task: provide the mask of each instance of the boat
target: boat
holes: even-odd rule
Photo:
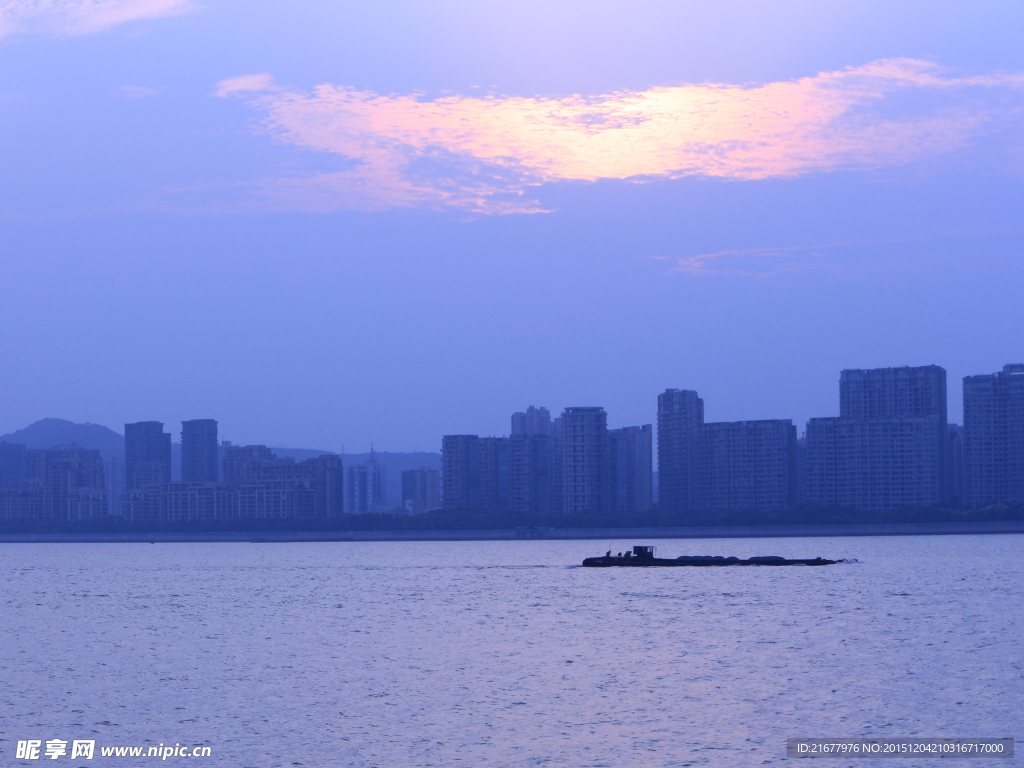
[[[614,555],[609,551],[604,556],[587,558],[582,562],[583,567],[669,567],[692,566],[710,567],[719,566],[817,566],[848,562],[845,560],[830,560],[819,557],[811,559],[789,559],[777,556],[762,556],[743,559],[735,557],[713,556],[681,556],[673,559],[656,557],[654,546],[634,546],[632,551]]]

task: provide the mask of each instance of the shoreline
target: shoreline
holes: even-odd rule
[[[312,531],[194,532],[0,533],[0,544],[29,543],[281,543],[328,542],[467,541],[534,540],[751,538],[938,535],[1024,534],[1024,521],[971,522],[750,526],[666,527],[660,528],[557,528],[365,531]]]

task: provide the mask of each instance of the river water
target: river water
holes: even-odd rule
[[[587,569],[575,567],[584,557],[647,542],[540,541],[267,544],[0,544],[0,765],[147,765],[159,760],[100,757],[101,745],[210,744],[210,758],[168,758],[167,764],[245,767],[592,766],[783,766],[786,737],[1024,737],[1024,535],[658,541],[658,555],[704,554],[855,558],[861,562],[814,568]],[[17,740],[96,740],[96,759],[15,761]],[[812,764],[875,766],[878,760],[819,760]],[[902,759],[882,766],[944,765],[949,761]],[[959,766],[1016,764],[1010,760],[955,760]]]

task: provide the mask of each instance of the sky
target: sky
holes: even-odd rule
[[[840,369],[937,364],[948,370],[951,420],[960,419],[960,379],[1024,360],[1021,312],[1024,271],[1024,6],[1014,0],[781,2],[385,0],[373,3],[300,0],[0,0],[0,434],[48,416],[119,427],[127,421],[217,418],[224,440],[334,450],[438,450],[443,433],[506,434],[510,414],[527,406],[604,405],[612,427],[654,422],[657,394],[667,388],[697,389],[711,421],[809,417],[837,415]]]

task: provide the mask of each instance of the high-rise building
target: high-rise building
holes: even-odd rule
[[[16,444],[4,442],[0,442],[0,489],[19,489],[24,481],[26,467],[26,446],[22,444]]]
[[[108,509],[102,456],[99,451],[74,446],[26,451],[24,487],[34,489],[42,495],[42,517],[55,520],[79,520],[108,515]]]
[[[561,514],[565,509],[565,495],[564,490],[565,484],[564,469],[565,459],[563,447],[564,443],[564,417],[560,415],[552,420],[551,433],[549,447],[549,478],[551,505],[551,512]]]
[[[237,489],[227,484],[210,481],[184,481],[170,483],[160,487],[158,499],[158,519],[163,522],[210,521],[236,519],[238,515],[238,496]]]
[[[225,440],[221,447],[222,463],[222,476],[224,482],[233,485],[238,485],[263,479],[267,466],[278,460],[276,455],[266,446],[260,445],[236,446]]]
[[[346,485],[346,502],[345,509],[348,514],[359,514],[382,513],[387,510],[386,491],[384,469],[371,452],[371,457],[362,464],[349,467]]]
[[[447,435],[442,440],[442,498],[443,508],[540,516],[556,513],[608,514],[616,510],[645,511],[651,507],[651,425],[616,431],[616,452],[612,452],[605,411],[595,407],[567,408],[559,418],[551,420],[547,409],[531,407],[526,412],[513,414],[511,437],[481,437],[477,435]]]
[[[344,475],[341,457],[330,454],[298,462],[291,458],[279,458],[272,454],[270,460],[258,459],[241,462],[248,477],[237,484],[238,504],[238,516],[245,518],[274,518],[337,517],[344,513]],[[252,446],[261,455],[263,446]]]
[[[447,435],[442,440],[442,481],[443,494],[442,503],[445,509],[455,509],[493,512],[509,510],[510,501],[510,439],[506,437],[480,437],[476,435]]]
[[[802,490],[801,502],[826,507],[835,507],[840,505],[839,475],[840,467],[840,419],[836,417],[810,418],[807,424],[802,449],[802,463],[800,469],[800,483]]]
[[[945,426],[947,410],[946,371],[939,366],[930,366],[871,369],[850,369],[842,371],[840,377],[840,418],[862,420],[896,418],[939,418]]]
[[[478,510],[488,512],[499,512],[508,511],[511,474],[509,459],[510,438],[504,437],[480,437],[479,442],[480,464],[480,502]]]
[[[0,519],[43,519],[59,521],[88,519],[109,514],[103,461],[100,452],[75,445],[44,449],[26,449],[24,445],[0,443]]]
[[[481,501],[480,490],[481,477],[480,456],[480,440],[478,435],[447,435],[442,438],[442,504],[445,509],[456,510],[479,510]]]
[[[0,520],[30,519],[43,517],[43,499],[41,490],[27,489],[24,486],[26,470],[26,445],[0,442]]]
[[[513,413],[511,419],[511,436],[517,436],[550,435],[552,426],[550,411],[544,407],[529,406],[526,411]]]
[[[344,480],[344,469],[342,457],[335,455],[322,455],[322,456],[300,462],[299,466],[308,466],[313,485],[314,495],[314,503],[313,514],[318,517],[337,517],[345,513]],[[382,484],[384,479],[382,474],[381,479]]]
[[[124,461],[116,455],[104,461],[104,470],[106,486],[106,492],[108,503],[108,514],[115,515],[119,514],[119,498],[124,491],[125,475]]]
[[[608,431],[611,493],[611,509],[615,514],[628,515],[648,512],[652,505],[652,492],[653,468],[652,464],[653,438],[652,424],[640,426],[626,427]]]
[[[967,506],[974,507],[997,503],[1024,502],[1024,364],[1008,364],[998,373],[965,377],[963,381],[963,404],[964,414],[963,437],[964,502]]]
[[[811,419],[807,426],[806,482],[807,502],[826,506],[840,506],[875,511],[883,511],[906,507],[923,507],[950,503],[950,484],[947,477],[949,434],[947,420],[945,371],[939,365],[843,371],[840,378],[840,417]]]
[[[658,462],[659,506],[664,512],[677,513],[697,509],[699,505],[698,491],[697,460],[701,428],[704,422],[704,403],[695,391],[689,390],[668,389],[658,397]]]
[[[218,478],[218,425],[215,419],[199,419],[197,420],[183,421],[181,434],[182,482],[216,482]]]
[[[949,503],[954,507],[958,508],[964,506],[963,448],[963,426],[950,423],[947,428],[946,465],[944,472],[946,477]]]
[[[120,497],[120,513],[127,519],[156,522],[202,521],[234,519],[279,519],[340,516],[344,511],[342,459],[335,455],[326,455],[298,462],[291,458],[278,458],[264,446],[225,446],[233,482],[171,482],[125,491]]]
[[[125,490],[132,490],[150,485],[171,482],[171,434],[163,432],[163,424],[155,421],[125,424]]]
[[[570,407],[563,410],[559,441],[559,453],[561,457],[562,493],[562,511],[567,514],[608,514],[611,510],[611,487],[607,417],[603,407]]]
[[[561,507],[561,497],[555,498],[556,486],[553,482],[554,466],[554,425],[547,407],[530,406],[523,412],[512,413],[511,430],[508,447],[508,480],[507,509],[519,514],[540,515],[548,514]]]
[[[725,510],[769,510],[786,508],[797,503],[797,442],[796,429],[790,420],[759,420],[753,421],[705,423],[701,430],[698,465],[698,505],[703,508]]]
[[[440,473],[436,470],[425,468],[416,469],[403,471],[401,477],[403,506],[408,514],[422,514],[440,508]]]
[[[552,435],[521,433],[512,435],[509,439],[509,471],[508,510],[514,513],[528,515],[547,515],[560,508],[560,497],[556,505],[552,476],[554,471],[553,464]]]
[[[807,428],[809,502],[817,505],[836,506],[875,511],[884,511],[907,507],[927,507],[944,503],[945,431],[938,429],[936,419],[910,417],[906,418],[866,419],[819,418],[809,420]]]
[[[38,520],[44,518],[44,500],[43,493],[37,489],[23,487],[14,489],[0,488],[0,520]]]
[[[797,495],[799,504],[808,504],[809,494],[807,482],[807,440],[806,435],[797,439],[797,482],[798,488]]]

